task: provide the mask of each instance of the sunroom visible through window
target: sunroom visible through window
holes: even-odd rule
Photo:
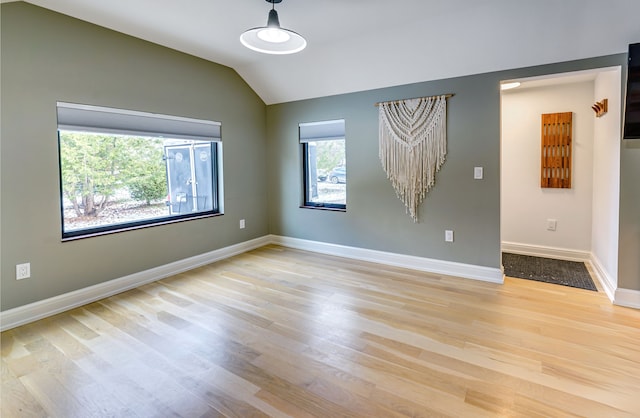
[[[220,124],[215,122],[89,106],[58,103],[58,128],[60,167],[62,239],[76,238],[213,215],[220,213],[219,174]]]

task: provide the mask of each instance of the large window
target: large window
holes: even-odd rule
[[[220,214],[221,125],[217,122],[67,103],[57,103],[61,198],[62,239],[71,239]]]
[[[299,135],[302,148],[304,180],[304,207],[336,209],[342,210],[346,209],[346,184],[347,180],[346,169],[345,142],[345,120],[333,120],[328,121],[299,124]]]

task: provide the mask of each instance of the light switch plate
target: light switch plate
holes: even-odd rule
[[[483,167],[474,167],[474,179],[483,179]]]
[[[454,234],[453,230],[445,230],[445,241],[448,242],[453,242],[454,240]]]

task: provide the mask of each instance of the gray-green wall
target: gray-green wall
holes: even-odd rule
[[[619,274],[618,287],[623,289],[640,290],[640,141],[633,142],[627,141],[622,146],[620,168],[621,172],[620,195],[620,223],[619,246]]]
[[[274,163],[270,172],[270,222],[272,233],[292,237],[497,268],[500,264],[499,175],[500,121],[498,112],[500,100],[498,85],[493,74],[405,86],[269,106],[267,113],[268,151],[270,162]],[[448,101],[448,151],[446,161],[436,176],[436,182],[419,209],[420,222],[415,224],[405,212],[405,208],[387,179],[378,158],[378,108],[373,105],[380,101],[446,93],[455,93]],[[347,212],[333,212],[299,208],[301,183],[300,149],[297,138],[297,123],[326,120],[344,117],[346,130],[347,188]],[[473,166],[484,166],[484,180],[473,180]],[[445,229],[454,229],[454,243],[444,243]]]
[[[1,310],[6,310],[262,236],[272,234],[491,267],[500,266],[500,232],[499,228],[500,80],[625,64],[625,55],[620,55],[429,82],[268,106],[231,69],[20,2],[1,5],[1,163]],[[75,102],[222,121],[224,156],[225,215],[217,217],[62,243],[60,239],[59,193],[55,101]],[[378,163],[377,101],[454,92],[448,104],[448,157],[420,210],[420,224],[412,223]],[[348,174],[347,213],[300,209],[301,197],[301,164],[297,133],[298,123],[344,118],[346,122]],[[640,291],[640,146],[624,142],[621,146],[621,174],[619,287]],[[32,278],[15,281],[15,263],[31,262]],[[473,180],[473,166],[485,166],[484,180]],[[455,243],[444,243],[444,229],[455,229]],[[238,230],[238,219],[247,220],[247,229]]]
[[[232,69],[21,2],[2,4],[1,27],[1,234],[1,306],[5,310],[207,252],[268,234],[268,222],[265,205],[267,198],[265,174],[267,170],[265,128],[265,104]],[[56,101],[97,105],[218,121],[222,123],[224,168],[225,214],[222,216],[61,243],[60,199],[59,194]],[[15,281],[15,264],[31,262],[31,279]],[[241,218],[246,219],[247,229],[239,230],[238,224]]]
[[[271,165],[269,182],[270,196],[270,226],[272,234],[491,267],[500,267],[500,197],[499,193],[500,119],[500,101],[499,82],[503,80],[622,65],[626,73],[626,54],[420,83],[396,87],[300,101],[269,106],[267,110],[268,154]],[[437,176],[435,185],[420,208],[420,222],[416,224],[411,221],[386,178],[378,159],[378,117],[375,102],[447,93],[456,94],[448,102],[448,151],[447,160]],[[297,123],[326,120],[344,117],[346,123],[348,179],[347,188],[347,213],[300,209],[301,183],[300,147],[297,143]],[[640,291],[640,189],[640,147],[629,143],[621,143],[621,243],[619,253],[619,287]],[[473,166],[484,166],[484,180],[473,180]],[[454,229],[455,243],[444,243],[444,229]]]

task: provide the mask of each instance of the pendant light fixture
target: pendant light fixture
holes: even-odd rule
[[[259,27],[247,30],[240,36],[240,40],[243,45],[248,48],[258,52],[270,54],[292,54],[301,51],[306,47],[307,43],[303,37],[297,33],[287,29],[281,28],[280,25],[277,11],[275,9],[275,4],[283,2],[281,0],[265,0],[272,4],[272,8],[269,12],[267,24],[265,27]]]

